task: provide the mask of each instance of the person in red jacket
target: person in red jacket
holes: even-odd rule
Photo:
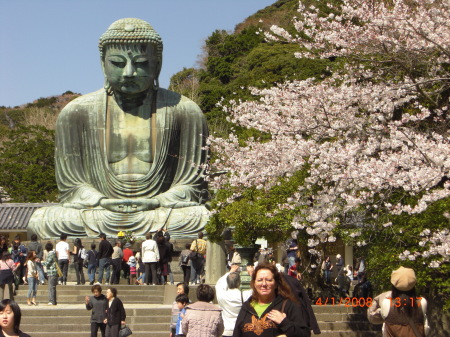
[[[130,247],[131,247],[131,243],[127,242],[124,247],[123,252],[122,264],[123,276],[124,278],[128,279],[128,284],[130,284],[130,267],[128,264],[129,258],[132,256],[134,256],[134,252],[133,251]]]

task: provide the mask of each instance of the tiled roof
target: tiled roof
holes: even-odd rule
[[[29,220],[34,211],[39,208],[47,206],[54,205],[49,203],[2,203],[0,206],[0,233],[2,230],[15,231],[13,230],[21,231],[26,230]]]

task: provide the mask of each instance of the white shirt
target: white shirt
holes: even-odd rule
[[[67,259],[68,261],[69,257],[69,245],[68,243],[64,241],[61,241],[56,244],[56,248],[55,249],[57,253],[58,259],[58,260]]]
[[[224,331],[223,335],[229,336],[233,335],[233,331],[236,323],[236,320],[243,303],[251,296],[252,292],[251,290],[244,291],[242,292],[238,289],[229,289],[227,283],[226,279],[229,273],[227,273],[219,279],[217,283],[215,288],[216,292],[217,301],[222,310],[222,317],[224,324]]]
[[[157,244],[154,240],[149,239],[149,240],[144,241],[142,244],[142,262],[147,263],[153,262],[157,262],[160,258],[159,254],[159,250]]]

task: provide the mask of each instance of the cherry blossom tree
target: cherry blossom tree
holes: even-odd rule
[[[233,190],[225,199],[217,202],[215,212],[220,213],[250,189],[268,191],[299,171],[307,170],[307,178],[286,200],[279,200],[276,211],[265,214],[270,217],[287,210],[296,214],[292,221],[292,227],[307,232],[311,254],[319,244],[335,240],[337,234],[363,247],[376,237],[396,243],[405,248],[397,257],[399,261],[422,259],[431,268],[441,267],[450,257],[449,217],[445,209],[417,233],[406,233],[399,223],[404,216],[415,217],[430,211],[430,207],[438,203],[450,204],[450,148],[448,107],[450,94],[450,2],[434,0],[398,0],[390,2],[362,0],[342,0],[339,5],[328,4],[326,8],[306,7],[300,2],[297,17],[293,19],[298,33],[294,35],[275,25],[265,34],[268,40],[300,44],[303,51],[295,55],[300,58],[327,58],[333,61],[329,77],[282,83],[270,89],[251,89],[256,100],[221,102],[222,109],[229,113],[231,121],[241,127],[255,129],[270,136],[265,139],[240,139],[235,132],[225,139],[211,136],[209,141],[218,158],[212,163],[212,172],[227,173],[214,175],[210,182],[214,188]],[[413,235],[407,244],[406,234]]]

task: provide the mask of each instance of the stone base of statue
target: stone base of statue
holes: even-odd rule
[[[157,231],[159,228],[164,227],[169,231],[172,238],[184,238],[195,237],[196,233],[203,230],[209,218],[209,211],[202,205],[175,209],[167,208],[158,208],[154,210],[132,213],[121,213],[108,211],[102,208],[84,209],[80,210],[56,205],[57,206],[44,207],[37,210],[32,216],[28,225],[28,232],[37,234],[41,238],[59,237],[61,233],[65,233],[70,236],[95,237],[102,233],[115,237],[119,231],[132,231],[138,236],[145,236],[146,233]]]

